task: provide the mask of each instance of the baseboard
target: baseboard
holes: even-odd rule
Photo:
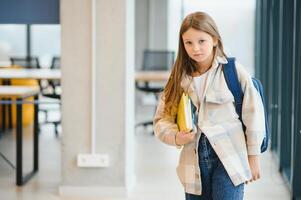
[[[95,198],[99,197],[104,198],[125,198],[127,195],[127,189],[124,187],[113,187],[93,186],[65,186],[63,185],[59,187],[59,194],[60,196],[69,197],[91,197]]]

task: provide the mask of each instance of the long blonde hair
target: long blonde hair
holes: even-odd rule
[[[210,35],[214,38],[218,40],[217,46],[213,50],[215,56],[226,56],[224,52],[223,47],[222,41],[218,30],[216,25],[213,19],[207,14],[203,12],[194,12],[185,17],[181,25],[179,36],[179,41],[178,52],[176,60],[171,72],[169,79],[164,89],[162,97],[165,103],[165,112],[169,112],[172,106],[177,105],[179,101],[183,91],[181,88],[181,82],[183,75],[191,75],[196,69],[196,62],[190,59],[184,47],[182,36],[186,31],[190,28],[205,32]]]

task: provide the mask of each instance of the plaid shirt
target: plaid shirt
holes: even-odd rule
[[[181,87],[187,92],[191,99],[193,104],[197,107],[198,117],[198,130],[194,141],[181,147],[177,146],[181,151],[177,172],[179,178],[187,193],[199,195],[202,193],[201,177],[198,159],[198,142],[202,132],[205,134],[209,141],[225,168],[234,185],[236,186],[248,180],[252,177],[248,161],[248,155],[260,155],[260,148],[263,138],[263,134],[265,130],[265,125],[264,110],[260,95],[253,85],[251,77],[245,70],[243,66],[236,62],[236,66],[238,75],[244,96],[242,108],[242,119],[246,127],[245,134],[243,131],[242,125],[235,110],[234,98],[225,81],[222,66],[228,61],[223,57],[216,57],[213,62],[212,66],[209,70],[205,85],[204,98],[199,100],[193,85],[193,80],[191,76],[185,75],[181,82]],[[175,146],[175,135],[179,130],[175,121],[177,110],[177,105],[173,106],[170,113],[164,115],[164,100],[160,98],[154,120],[154,127],[155,135],[164,143]]]

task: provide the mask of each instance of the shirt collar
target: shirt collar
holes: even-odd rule
[[[213,68],[217,68],[219,65],[220,64],[227,64],[228,63],[227,59],[223,56],[216,56],[216,57],[213,61],[212,66]]]
[[[227,59],[223,56],[216,56],[212,63],[212,67],[209,69],[210,71],[219,67],[221,63],[222,64],[226,64],[228,63]],[[190,85],[192,80],[192,76],[188,75],[185,74],[182,79],[181,84],[182,88],[187,88],[185,89],[189,88]]]

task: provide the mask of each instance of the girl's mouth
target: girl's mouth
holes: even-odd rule
[[[201,54],[193,54],[193,56],[197,57],[203,55]]]

